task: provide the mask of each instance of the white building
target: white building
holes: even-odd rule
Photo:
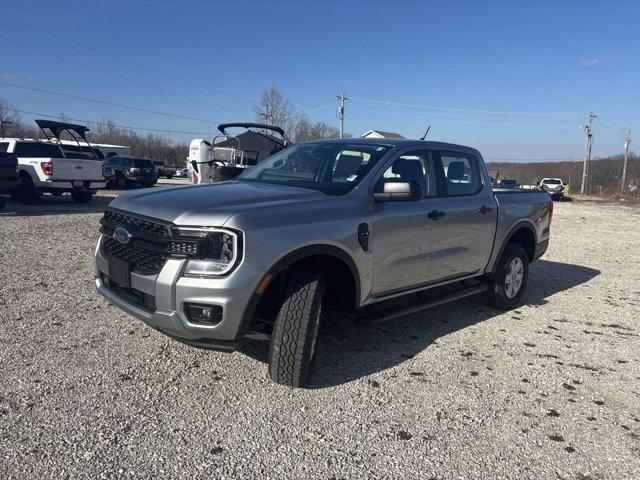
[[[397,133],[378,130],[369,130],[361,135],[362,138],[393,138],[404,139],[405,137]]]

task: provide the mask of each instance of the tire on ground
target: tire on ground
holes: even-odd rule
[[[85,204],[90,202],[93,196],[93,192],[79,191],[72,191],[71,196],[74,202],[77,203],[81,204]]]
[[[289,277],[284,290],[284,299],[278,313],[272,333],[269,351],[269,374],[274,382],[293,387],[303,387],[309,379],[312,370],[317,336],[322,313],[325,290],[324,278],[318,273],[306,271],[294,271]]]
[[[18,189],[18,195],[21,203],[28,205],[32,205],[37,204],[42,196],[42,191],[36,188],[31,178],[28,174],[23,174],[20,178],[20,185]]]
[[[499,260],[496,268],[488,283],[488,289],[486,295],[487,303],[491,306],[501,310],[510,310],[518,305],[525,290],[528,276],[529,260],[526,252],[520,244],[509,242],[505,248]],[[523,273],[522,282],[519,290],[513,298],[509,298],[506,293],[505,286],[506,277],[511,263],[515,258],[520,258],[523,266]]]

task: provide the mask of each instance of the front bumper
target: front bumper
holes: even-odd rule
[[[149,308],[133,300],[117,288],[113,288],[110,281],[108,261],[101,248],[102,235],[96,249],[96,290],[109,302],[154,328],[175,339],[193,346],[217,350],[232,351],[237,349],[245,333],[246,323],[242,321],[255,289],[265,272],[243,261],[229,276],[218,278],[193,278],[182,276],[187,260],[170,258],[159,273],[155,275],[143,275],[132,272],[130,282],[131,290],[145,298],[153,297],[155,307]],[[214,325],[197,324],[189,321],[185,313],[186,303],[214,305],[222,307],[222,319]]]

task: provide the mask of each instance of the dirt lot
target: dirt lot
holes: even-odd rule
[[[640,208],[574,202],[557,204],[550,250],[532,269],[523,307],[509,313],[498,313],[474,298],[370,328],[335,319],[324,325],[315,378],[309,390],[293,390],[272,384],[267,378],[264,346],[251,343],[243,353],[226,354],[196,350],[170,340],[101,300],[94,291],[92,258],[100,212],[110,200],[103,195],[84,208],[67,199],[46,197],[40,206],[26,207],[10,203],[0,217],[0,478],[192,477],[271,478],[493,478],[640,479]]]

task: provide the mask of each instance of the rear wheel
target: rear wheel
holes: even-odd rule
[[[273,329],[269,352],[269,374],[274,382],[293,387],[301,387],[306,384],[312,371],[317,337],[320,323],[325,292],[325,285],[324,278],[318,273],[306,271],[295,271],[289,277],[284,290],[284,300],[279,310]]]
[[[509,310],[518,305],[524,292],[527,280],[529,263],[527,253],[521,245],[516,243],[508,243],[501,256],[495,272],[489,282],[487,294],[488,303],[492,306],[501,310]]]
[[[71,196],[74,202],[77,203],[81,204],[85,204],[90,202],[93,196],[93,192],[79,191],[72,191]]]
[[[122,189],[126,188],[127,184],[127,180],[122,174],[118,173],[116,181],[118,188]]]
[[[30,176],[28,175],[22,175],[20,179],[19,195],[20,201],[24,204],[29,205],[33,205],[37,203],[42,196],[42,191],[36,188]]]
[[[1,197],[0,198],[0,212],[3,208],[4,210],[5,204],[5,199]]]

